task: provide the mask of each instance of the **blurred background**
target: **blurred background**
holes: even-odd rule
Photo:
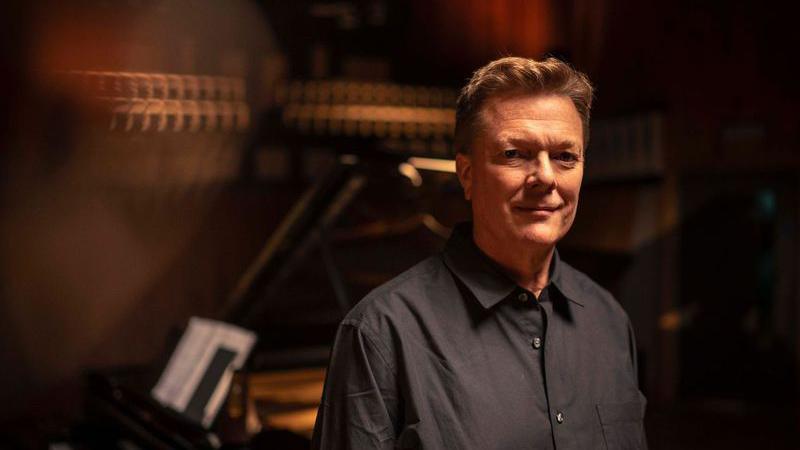
[[[136,424],[156,414],[146,395],[192,315],[222,320],[256,331],[259,340],[245,369],[239,372],[213,429],[224,445],[258,448],[304,448],[314,420],[326,360],[337,322],[366,292],[441,248],[453,224],[470,216],[452,169],[452,133],[456,92],[476,68],[499,56],[560,57],[588,74],[597,89],[581,204],[573,230],[559,247],[564,258],[612,291],[630,315],[637,334],[641,385],[649,401],[646,425],[651,449],[800,448],[798,405],[800,348],[800,149],[792,14],[762,2],[721,1],[545,0],[233,0],[7,1],[0,8],[3,33],[0,161],[0,448],[169,448],[198,430],[181,421],[154,432]]]

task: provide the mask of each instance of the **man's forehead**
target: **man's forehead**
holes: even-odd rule
[[[568,96],[555,94],[508,94],[492,97],[486,100],[480,112],[486,118],[494,118],[510,120],[521,118],[537,118],[550,119],[561,117],[581,120],[577,110]]]
[[[493,136],[484,136],[497,140],[523,142],[527,140],[536,142],[546,140],[548,144],[558,145],[565,144],[580,145],[583,139],[583,129],[581,119],[569,97],[557,95],[518,95],[497,96],[488,100],[480,111],[480,127],[482,132],[490,131]]]

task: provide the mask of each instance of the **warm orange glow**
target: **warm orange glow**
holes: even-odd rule
[[[268,416],[265,421],[267,426],[272,428],[287,429],[293,432],[309,437],[311,436],[316,419],[317,411],[317,407],[313,407],[298,411],[275,413]]]
[[[440,29],[443,40],[438,46],[443,49],[463,49],[463,57],[475,60],[490,60],[508,54],[530,57],[540,57],[545,53],[559,47],[561,43],[561,37],[558,33],[554,8],[549,0],[437,0],[425,3],[425,8],[418,13],[433,16],[424,19]]]
[[[286,429],[296,433],[310,437],[315,423],[317,410],[322,394],[325,372],[324,368],[302,369],[259,373],[249,375],[248,397],[248,404],[254,405],[262,424],[271,428]],[[235,410],[238,405],[230,404]]]
[[[416,157],[410,157],[408,163],[418,169],[436,171],[450,173],[456,173],[455,160],[447,159]]]
[[[42,12],[34,23],[36,28],[32,34],[35,38],[31,51],[32,74],[47,74],[57,70],[80,69],[99,69],[117,67],[124,67],[127,54],[125,50],[135,18],[129,15],[115,14],[111,11],[105,10],[101,13],[90,9],[82,10],[71,5],[61,12],[56,8],[51,8],[54,4],[48,2],[49,8]]]

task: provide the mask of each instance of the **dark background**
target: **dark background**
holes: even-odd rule
[[[21,429],[59,430],[80,416],[85,370],[151,364],[163,356],[169,334],[185,326],[189,315],[216,316],[236,282],[288,208],[338,148],[285,148],[269,138],[269,109],[274,106],[275,86],[290,80],[355,80],[459,88],[476,68],[499,56],[561,57],[589,75],[597,90],[581,205],[573,230],[561,245],[563,257],[610,289],[629,312],[638,336],[642,388],[649,400],[647,427],[651,448],[799,448],[800,358],[800,144],[797,131],[794,17],[789,11],[763,2],[444,0],[282,1],[278,2],[88,1],[5,3],[0,9],[4,32],[0,172],[0,423],[1,436],[13,443]],[[245,135],[120,136],[96,126],[95,106],[80,92],[66,90],[54,75],[66,69],[232,75],[246,79],[254,126]],[[412,194],[378,183],[364,192],[362,216],[399,217],[423,209],[448,226],[469,215],[452,179],[437,178],[437,190]],[[380,282],[438,248],[442,240],[411,234],[412,247],[399,240],[356,242],[366,257],[341,256],[350,276]],[[335,301],[325,293],[296,308],[295,315],[320,316]],[[297,283],[326,285],[316,269],[305,268]],[[625,141],[642,121],[651,121],[639,144]],[[292,302],[271,315],[273,326],[287,321]]]

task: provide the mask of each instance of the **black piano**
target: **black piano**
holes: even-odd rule
[[[467,218],[468,210],[455,177],[451,146],[454,93],[442,89],[386,84],[319,80],[287,83],[279,89],[274,108],[262,113],[242,167],[241,183],[260,183],[253,169],[260,148],[275,148],[323,161],[317,172],[307,183],[287,183],[286,190],[294,189],[296,199],[273,232],[264,234],[265,244],[235,285],[215,318],[256,332],[259,340],[244,368],[237,373],[226,402],[213,425],[208,429],[157,403],[149,394],[167,358],[151,367],[90,373],[86,431],[83,440],[89,448],[99,448],[123,440],[143,448],[307,448],[322,389],[325,368],[337,325],[353,305],[369,291],[442,248],[454,222]]]

